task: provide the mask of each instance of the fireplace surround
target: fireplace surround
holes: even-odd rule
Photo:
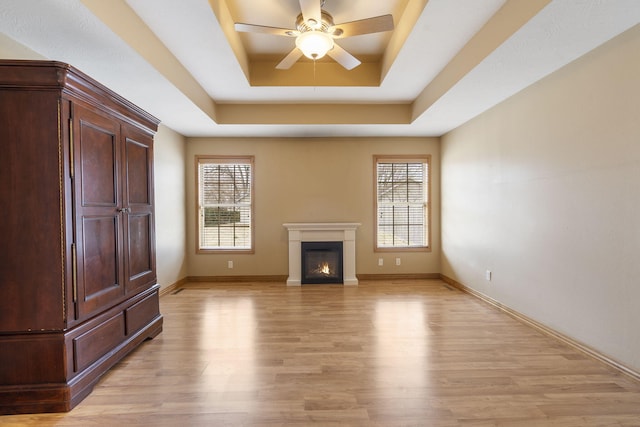
[[[287,286],[300,286],[302,283],[302,242],[342,242],[342,283],[346,286],[358,286],[358,280],[356,276],[355,257],[356,229],[361,223],[286,223],[282,225],[288,230],[289,256],[289,276],[287,280]]]

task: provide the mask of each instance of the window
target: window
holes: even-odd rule
[[[403,250],[429,250],[429,171],[430,155],[422,156],[374,156],[376,176],[376,204],[375,208],[376,218],[376,251],[388,250],[392,251]]]
[[[253,252],[253,172],[254,160],[252,156],[242,157],[197,156],[198,185],[198,252],[240,251]]]

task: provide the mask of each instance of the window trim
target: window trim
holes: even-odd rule
[[[432,238],[431,227],[432,216],[431,211],[431,154],[420,154],[418,155],[373,155],[373,201],[374,205],[373,212],[373,224],[374,238],[373,240],[374,252],[431,252],[431,242]],[[425,201],[426,205],[426,246],[396,247],[378,247],[378,178],[377,174],[378,164],[386,161],[397,163],[426,163],[427,167],[426,181],[426,188],[427,196]]]
[[[197,254],[255,254],[255,156],[247,155],[230,156],[220,155],[195,155],[195,248]],[[250,185],[251,197],[251,220],[250,224],[251,230],[251,247],[234,249],[225,247],[220,249],[214,248],[200,248],[200,170],[199,166],[203,163],[213,163],[215,164],[230,163],[251,164],[251,181]]]

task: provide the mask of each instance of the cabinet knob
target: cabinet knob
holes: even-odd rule
[[[126,213],[130,212],[130,208],[121,208],[117,210],[119,211],[117,212],[122,213]]]

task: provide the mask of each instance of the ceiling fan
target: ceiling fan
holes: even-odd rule
[[[322,8],[325,0],[299,0],[301,11],[296,20],[294,29],[290,29],[241,23],[235,23],[235,31],[242,32],[261,33],[295,38],[296,46],[275,68],[283,70],[291,68],[303,55],[315,61],[321,58],[326,54],[348,70],[357,67],[361,62],[333,41],[337,39],[366,34],[389,31],[394,29],[393,17],[389,14],[335,25],[332,16]]]

